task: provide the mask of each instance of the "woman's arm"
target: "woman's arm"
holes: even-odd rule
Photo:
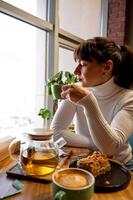
[[[62,137],[67,141],[67,145],[71,146],[84,147],[89,147],[90,145],[89,138],[86,137],[75,133],[70,132],[68,129],[69,126],[72,121],[76,111],[76,104],[71,102],[68,100],[62,100],[62,102],[60,103],[58,108],[56,112],[52,121],[50,129],[51,128],[54,132],[54,139],[56,140]]]
[[[127,142],[133,130],[133,98],[124,104],[121,109],[115,116],[110,124],[106,121],[99,107],[98,103],[96,99],[92,93],[89,94],[89,95],[81,99],[78,103],[84,107],[85,114],[86,116],[87,122],[90,132],[93,141],[100,151],[104,153],[109,156],[113,155],[123,144]]]

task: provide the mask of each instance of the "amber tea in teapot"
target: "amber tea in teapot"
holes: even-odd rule
[[[55,170],[58,163],[58,150],[54,142],[53,141],[53,132],[48,129],[34,129],[34,131],[30,133],[28,133],[28,140],[25,140],[27,141],[21,143],[20,152],[20,163],[25,172],[30,175],[35,175],[39,176],[48,174],[54,171]]]
[[[49,152],[45,151],[37,151],[33,148],[34,149],[28,149],[30,148],[26,149],[21,153],[21,164],[23,168],[28,174],[33,175],[45,175],[50,173],[54,171],[58,163],[58,157],[54,150],[49,150]]]

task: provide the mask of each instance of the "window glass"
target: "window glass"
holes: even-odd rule
[[[41,125],[42,121],[38,115],[39,109],[43,106],[44,102],[44,92],[45,70],[45,43],[46,35],[45,31],[43,31],[27,24],[5,15],[0,13],[0,22],[1,26],[0,39],[0,130],[5,129],[7,130],[14,127],[22,127],[28,124],[32,124],[37,123],[38,127]]]
[[[68,71],[72,73],[74,73],[74,72],[76,65],[75,60],[74,62],[73,52],[72,50],[64,49],[66,48],[59,47],[59,72],[60,70],[64,71]],[[60,102],[57,103],[60,104]],[[73,122],[72,123],[73,125]]]
[[[59,72],[60,70],[64,71],[68,71],[72,73],[74,72],[75,64],[75,62],[73,56],[73,51],[60,47],[59,50]]]
[[[96,36],[98,36],[100,33],[100,25],[101,5],[101,0],[60,0],[59,9],[59,14],[60,28],[61,28],[81,38],[86,39]]]
[[[8,3],[9,3],[14,6],[19,8],[36,16],[43,19],[46,19],[46,0],[34,0],[30,1],[26,0],[3,0]]]

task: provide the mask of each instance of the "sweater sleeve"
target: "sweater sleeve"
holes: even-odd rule
[[[113,154],[117,152],[117,151],[123,144],[127,142],[133,130],[133,99],[130,100],[124,104],[118,112],[117,112],[112,121],[110,125],[105,119],[100,109],[97,101],[95,97],[91,92],[90,94],[79,101],[78,104],[79,104],[83,106],[87,121],[88,127],[90,131],[91,136],[94,143],[100,151],[104,153],[109,156],[115,155]]]
[[[52,121],[50,129],[51,128],[54,132],[54,140],[56,140],[62,137],[67,141],[67,145],[71,146],[80,147],[89,147],[90,143],[89,138],[85,137],[85,136],[74,133],[71,133],[68,129],[69,126],[72,121],[75,114],[76,108],[76,104],[73,103],[68,100],[62,100],[62,102],[60,103],[58,108],[56,112]]]

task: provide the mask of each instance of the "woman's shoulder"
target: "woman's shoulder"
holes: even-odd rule
[[[123,99],[128,99],[126,100],[130,99],[133,100],[133,90],[129,89],[124,89],[121,91],[120,98]]]
[[[129,105],[132,106],[133,109],[133,90],[127,89],[123,89],[120,94],[119,96],[119,100],[117,105],[121,106],[119,107],[124,107]]]

